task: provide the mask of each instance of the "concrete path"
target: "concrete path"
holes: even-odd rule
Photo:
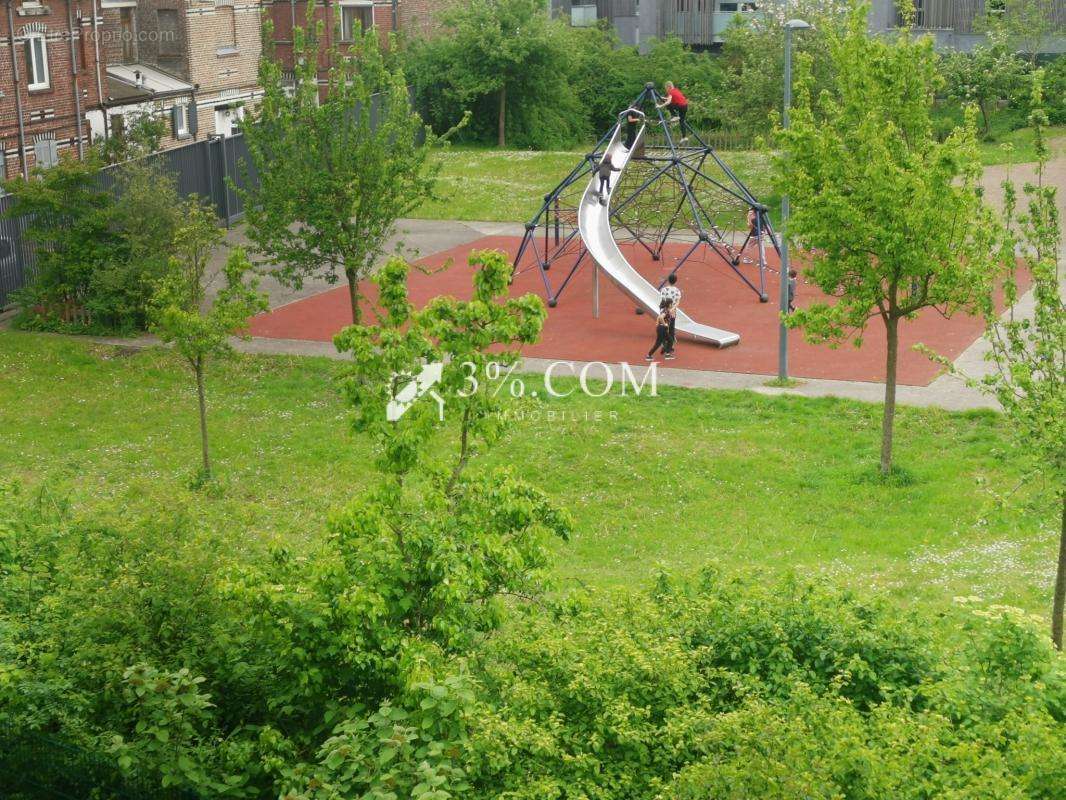
[[[417,259],[450,249],[490,235],[523,235],[524,226],[516,223],[475,222],[424,220],[401,220],[396,234],[388,240],[384,251],[390,255],[380,259],[381,264],[394,254],[400,254],[411,260]],[[261,287],[268,295],[271,310],[344,284],[344,276],[340,275],[340,283],[317,278],[306,280],[299,289],[284,286],[271,276],[261,278]],[[236,225],[226,235],[226,246],[218,248],[210,261],[207,273],[210,277],[207,286],[209,299],[221,286],[222,267],[230,247],[239,245],[249,247],[244,225]]]

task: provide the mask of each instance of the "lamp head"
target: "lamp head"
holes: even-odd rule
[[[797,30],[808,29],[813,26],[809,23],[800,19],[791,19],[785,23],[785,27],[791,30]]]

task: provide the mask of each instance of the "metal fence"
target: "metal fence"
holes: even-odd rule
[[[8,800],[152,800],[199,800],[196,796],[187,792],[167,789],[124,775],[111,760],[55,737],[33,732],[15,732],[0,736],[0,796]]]
[[[253,184],[256,177],[243,133],[229,137],[213,137],[145,157],[148,161],[157,163],[167,172],[174,176],[178,192],[183,197],[198,195],[209,201],[217,211],[219,218],[229,224],[239,219],[242,213],[241,197],[230,185],[230,180],[241,188],[245,188],[245,174]],[[10,304],[12,293],[26,285],[35,275],[36,259],[33,246],[26,236],[29,220],[23,217],[7,218],[6,213],[14,201],[10,195],[0,196],[0,309]],[[115,186],[118,166],[110,166],[100,171],[99,179],[102,189]]]

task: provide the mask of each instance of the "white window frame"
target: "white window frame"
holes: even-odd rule
[[[37,32],[24,35],[24,51],[27,71],[26,78],[28,91],[44,90],[50,88],[50,76],[47,41],[45,34]],[[35,48],[39,42],[43,78],[38,74]]]
[[[353,26],[347,25],[345,20],[346,12],[350,9],[370,9],[370,26],[362,28],[364,33],[376,27],[376,22],[375,17],[373,0],[340,0],[341,12],[341,42],[350,42],[354,40],[349,36]]]
[[[186,138],[191,136],[190,125],[189,108],[188,104],[178,102],[175,106],[175,119],[176,121],[174,134],[176,138]]]

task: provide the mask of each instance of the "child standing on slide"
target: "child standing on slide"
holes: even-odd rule
[[[626,131],[624,145],[627,150],[632,150],[635,141],[639,123],[643,120],[644,114],[638,109],[631,107],[626,111]]]
[[[666,81],[665,86],[665,95],[662,101],[657,104],[657,108],[666,108],[673,116],[670,121],[679,123],[679,129],[682,134],[679,144],[684,144],[688,139],[689,128],[686,119],[689,104],[685,95],[670,81]]]
[[[656,351],[663,347],[664,353],[669,345],[670,327],[669,319],[671,311],[670,300],[663,299],[660,303],[659,313],[656,319],[656,339],[653,346],[645,358],[648,361],[653,361]]]
[[[598,166],[599,184],[599,198],[601,203],[606,203],[607,196],[611,190],[610,180],[611,176],[611,172],[621,171],[621,168],[614,166],[610,152],[606,152]]]

